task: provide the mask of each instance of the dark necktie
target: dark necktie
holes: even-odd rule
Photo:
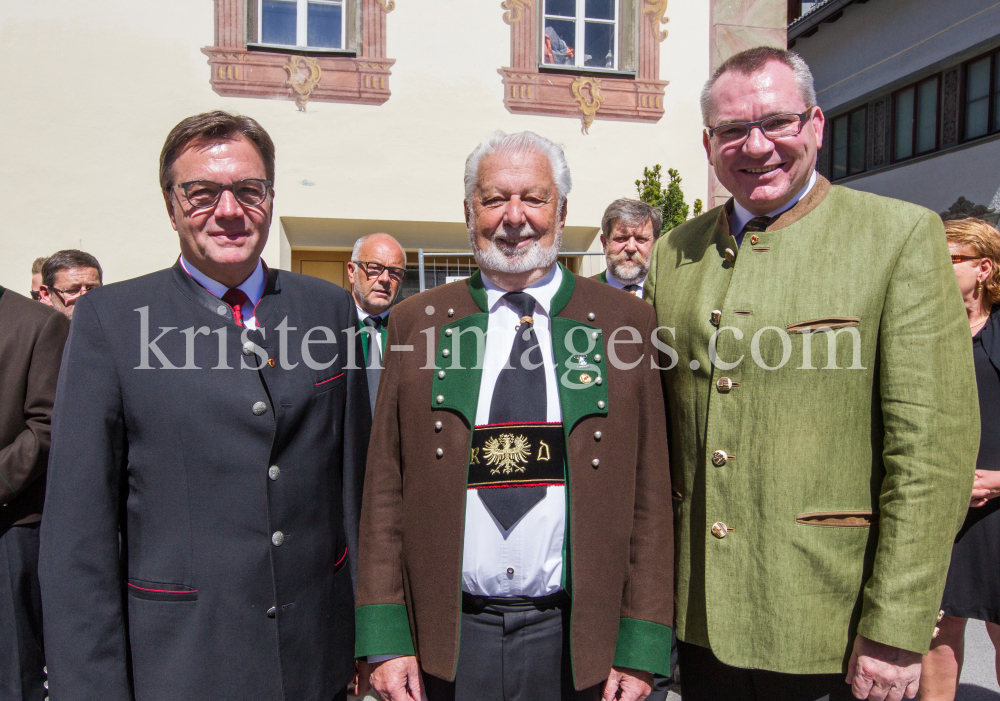
[[[371,409],[374,410],[381,370],[381,345],[380,330],[384,321],[382,317],[376,316],[368,316],[363,320],[363,324],[368,327],[369,340],[368,347],[368,359],[366,371],[369,389]]]
[[[738,248],[741,246],[745,233],[750,232],[758,233],[766,231],[768,225],[773,221],[773,217],[759,216],[760,217],[755,217],[748,221],[741,232],[735,237]]]
[[[245,292],[238,288],[231,288],[220,298],[233,310],[234,322],[238,327],[245,327],[243,317],[242,308],[244,304],[250,301],[248,296]]]
[[[640,289],[639,285],[635,284],[628,284],[630,285],[625,285],[623,289],[633,295],[637,295],[638,290]]]
[[[498,375],[490,405],[489,424],[545,422],[547,418],[546,374],[544,369],[541,349],[533,325],[534,297],[522,291],[505,293],[504,298],[518,311],[521,321],[516,333],[507,364]],[[504,529],[508,530],[545,496],[547,488],[543,486],[503,487],[478,489],[479,497]]]

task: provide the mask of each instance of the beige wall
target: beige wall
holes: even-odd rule
[[[157,157],[166,133],[182,117],[219,107],[254,116],[269,130],[277,145],[275,220],[264,258],[288,268],[299,222],[308,220],[310,245],[339,246],[354,235],[344,220],[400,222],[399,230],[441,231],[462,246],[462,163],[473,147],[492,130],[533,130],[565,145],[573,179],[568,225],[596,232],[604,206],[617,197],[633,195],[644,165],[679,168],[688,202],[706,198],[707,166],[700,142],[698,93],[709,66],[709,3],[675,0],[669,6],[669,36],[661,45],[661,79],[667,80],[664,117],[654,125],[597,119],[585,136],[577,118],[514,115],[505,110],[499,67],[510,64],[510,35],[498,1],[442,0],[398,0],[388,18],[388,56],[393,59],[390,101],[380,106],[310,102],[307,113],[298,112],[291,101],[219,97],[209,87],[209,67],[201,48],[214,44],[212,0],[96,0],[51,0],[47,2],[0,4],[0,59],[6,67],[0,87],[0,205],[0,285],[27,291],[31,260],[62,248],[79,247],[98,256],[111,282],[170,266],[179,251],[157,185]],[[280,220],[287,217],[287,237]]]

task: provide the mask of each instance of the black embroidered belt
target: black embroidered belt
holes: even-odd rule
[[[477,426],[473,430],[468,472],[468,488],[473,489],[497,487],[548,485],[564,484],[565,455],[563,428],[561,423],[511,423]]]

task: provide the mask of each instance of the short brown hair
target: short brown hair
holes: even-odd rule
[[[103,282],[103,272],[97,259],[91,254],[75,249],[68,249],[57,252],[45,260],[42,266],[42,284],[50,288],[54,286],[56,273],[73,268],[92,268],[97,270],[99,281]]]
[[[973,249],[977,256],[990,259],[993,264],[992,272],[989,278],[984,281],[985,299],[988,305],[997,304],[1000,300],[1000,232],[994,227],[981,219],[973,218],[964,218],[944,222],[945,229],[948,243],[952,243]]]
[[[662,227],[662,211],[658,208],[641,201],[625,198],[621,198],[611,203],[605,211],[602,220],[602,233],[607,238],[611,236],[615,224],[619,222],[624,226],[629,227],[643,226],[648,220],[652,222],[654,240],[659,237]]]
[[[42,268],[47,259],[46,257],[39,257],[34,260],[32,264],[31,271],[32,275],[38,274],[42,272]]]
[[[159,166],[159,175],[160,185],[163,190],[168,190],[174,185],[172,168],[174,163],[187,146],[194,142],[204,142],[213,143],[233,140],[242,136],[251,142],[257,149],[265,165],[266,177],[273,185],[275,173],[275,148],[272,140],[264,128],[252,118],[219,110],[215,110],[186,118],[176,125],[168,135],[160,155]]]
[[[775,61],[783,64],[792,70],[799,93],[807,108],[811,108],[817,105],[813,76],[806,62],[796,53],[780,48],[768,46],[760,46],[743,51],[732,56],[719,66],[704,86],[701,95],[701,107],[704,125],[709,127],[712,114],[711,90],[717,80],[725,73],[735,71],[748,76],[763,70],[769,62]]]

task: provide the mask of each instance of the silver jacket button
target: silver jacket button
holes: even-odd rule
[[[274,546],[278,546],[282,545],[284,541],[285,535],[280,531],[275,531],[272,535],[271,539]]]
[[[280,468],[275,465],[268,468],[268,475],[269,479],[273,481],[277,480],[280,474]]]
[[[267,405],[262,401],[258,401],[253,405],[252,409],[253,415],[260,416],[266,413],[267,409]]]
[[[272,606],[267,610],[266,614],[268,618],[275,618],[276,614],[276,607]]]
[[[253,354],[255,346],[253,342],[247,341],[243,346],[242,351],[245,356],[249,356]]]

